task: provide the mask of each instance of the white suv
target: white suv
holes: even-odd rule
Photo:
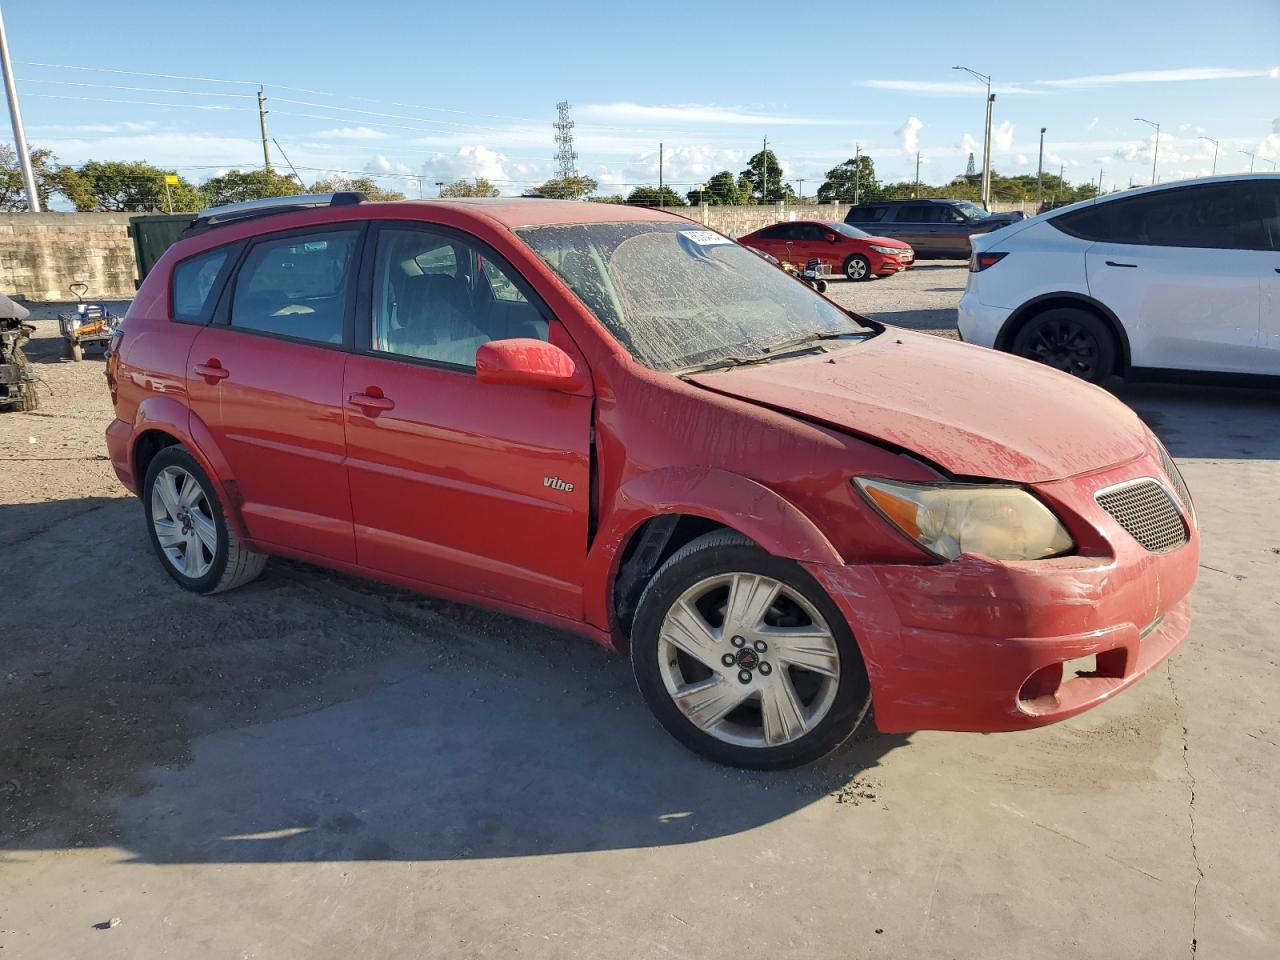
[[[1156,371],[1280,376],[1280,174],[1214,177],[1134,190],[1058,209],[988,234],[975,235],[968,283],[959,307],[959,332],[964,340],[1040,361],[1095,383],[1111,375],[1150,375]]]

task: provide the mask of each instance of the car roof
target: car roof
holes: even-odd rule
[[[395,202],[415,207],[423,205],[453,207],[466,212],[480,213],[510,228],[558,224],[679,220],[684,218],[650,207],[587,201],[516,197],[493,198],[460,198],[401,201]]]
[[[1156,193],[1207,184],[1246,181],[1280,181],[1280,173],[1274,172],[1248,173],[1227,174],[1173,181],[1118,191],[1099,197],[1091,198],[1047,211],[1032,219],[1041,220],[1053,219],[1059,216],[1097,204],[1106,203],[1148,194]]]
[[[972,203],[974,201],[952,198],[920,198],[916,199],[886,199],[862,201],[855,206],[891,205],[900,204],[928,204],[932,203],[941,204]]]

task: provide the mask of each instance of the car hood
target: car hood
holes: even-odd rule
[[[823,355],[691,375],[686,379],[707,389],[786,412],[916,453],[955,475],[1023,483],[1039,483],[1106,468],[1139,456],[1147,449],[1143,425],[1133,411],[1106,392],[1045,366],[984,348],[890,327],[870,340]]]
[[[870,244],[875,244],[897,249],[910,249],[910,244],[899,239],[887,237],[871,235],[863,238],[857,238],[862,242]]]

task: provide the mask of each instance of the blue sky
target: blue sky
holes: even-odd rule
[[[766,136],[790,179],[804,178],[807,193],[860,142],[882,179],[910,179],[921,152],[921,179],[939,184],[962,172],[970,149],[981,158],[983,88],[953,64],[992,74],[996,87],[993,166],[1004,173],[1035,172],[1040,126],[1046,126],[1046,169],[1065,165],[1068,180],[1104,179],[1104,187],[1150,180],[1153,131],[1133,117],[1160,122],[1159,177],[1167,180],[1210,173],[1214,147],[1202,135],[1219,140],[1218,173],[1248,169],[1251,150],[1261,171],[1280,159],[1280,1],[1238,0],[1217,7],[1200,2],[905,3],[901,20],[818,12],[820,5],[729,3],[412,3],[384,0],[376,4],[132,0],[128,5],[42,0],[3,5],[29,142],[72,164],[91,159],[144,159],[200,181],[222,169],[261,165],[254,83],[265,85],[270,131],[308,182],[328,171],[377,172],[388,187],[431,196],[437,181],[484,175],[513,195],[553,174],[555,102],[571,101],[579,170],[601,181],[601,193],[626,193],[634,184],[657,183],[658,142],[665,143],[665,180],[685,190],[724,167],[738,172]]]

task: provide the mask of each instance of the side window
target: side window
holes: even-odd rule
[[[759,235],[760,239],[773,240],[782,239],[786,229],[785,225],[777,225],[763,229]]]
[[[1260,201],[1262,227],[1271,250],[1280,251],[1280,181],[1274,180],[1266,180],[1257,184]]]
[[[814,241],[823,239],[825,232],[822,227],[816,224],[799,224],[797,228],[798,235],[797,239],[804,241]]]
[[[1250,250],[1263,250],[1269,247],[1265,215],[1253,182],[1237,182],[1165,191],[1101,203],[1051,221],[1058,229],[1086,240],[1138,245]]]
[[[355,231],[345,230],[261,240],[251,248],[237,276],[232,303],[230,322],[233,327],[324,343],[337,344],[343,340],[343,324],[352,269],[352,255],[358,238]]]
[[[213,310],[213,294],[219,277],[228,261],[231,248],[223,247],[182,260],[174,269],[171,282],[172,288],[172,315],[175,320],[204,323],[209,320]]]
[[[887,208],[883,206],[869,207],[855,208],[845,222],[866,223],[873,223],[878,222],[884,219]]]
[[[897,208],[895,221],[901,223],[916,223],[927,222],[928,218],[928,208],[923,205],[905,205]]]
[[[508,265],[456,238],[426,230],[386,228],[378,232],[374,265],[370,347],[373,351],[473,368],[476,350],[488,341],[525,337],[546,340],[548,336],[546,321],[525,295]]]

